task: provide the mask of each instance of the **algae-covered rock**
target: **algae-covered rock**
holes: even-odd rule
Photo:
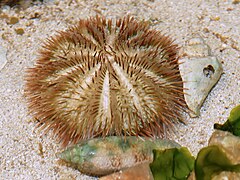
[[[220,147],[216,145],[212,145],[201,149],[197,156],[195,163],[195,175],[197,180],[210,180],[218,175],[223,172],[233,172],[237,174],[240,173],[240,164],[235,164],[228,158],[226,154]]]
[[[230,132],[235,135],[238,136],[240,136],[240,105],[237,106],[231,110],[230,115],[228,119],[223,125],[219,124],[214,124],[214,128],[217,129],[224,131],[226,131]]]
[[[209,146],[202,149],[200,151],[195,162],[195,173],[196,179],[202,180],[215,179],[213,180],[226,179],[240,179],[240,139],[239,134],[240,134],[239,130],[240,126],[240,106],[236,106],[238,107],[233,108],[227,121],[223,125],[217,124],[214,125],[214,128],[220,130],[216,130],[212,135],[209,140]]]
[[[183,58],[179,61],[183,63],[180,66],[180,72],[184,82],[184,87],[185,99],[188,106],[190,110],[190,116],[195,117],[200,115],[200,109],[205,99],[213,87],[219,79],[222,73],[223,69],[221,64],[216,57],[211,55],[209,46],[206,44],[202,38],[198,37],[199,38],[194,38],[189,40],[187,45],[183,49]]]
[[[226,155],[231,162],[235,164],[240,164],[240,137],[234,135],[228,132],[224,131],[220,131],[218,130],[213,133],[209,141],[209,146],[214,145],[216,145],[222,149],[222,150]]]
[[[195,163],[195,171],[189,180],[196,180],[194,179],[201,180],[218,180],[231,179],[236,180],[240,179],[240,139],[239,134],[240,122],[239,124],[240,118],[240,106],[236,106],[238,107],[233,108],[227,121],[223,125],[217,124],[213,125],[215,129],[221,129],[215,131],[212,135],[209,140],[208,146],[200,150],[197,156]]]
[[[163,150],[153,150],[154,154],[154,160],[150,165],[151,170],[153,174],[153,176],[155,180],[174,179],[182,180],[187,179],[194,167],[194,158],[188,150],[187,148],[183,147],[179,149],[175,148]]]
[[[151,163],[153,160],[153,149],[162,150],[172,148],[180,148],[180,145],[173,141],[160,139],[150,140],[142,138],[132,137],[134,136],[122,137],[111,136],[104,138],[97,138],[82,142],[78,144],[68,148],[64,151],[58,155],[59,158],[69,163],[79,169],[82,173],[96,176],[100,176],[107,175],[114,172],[143,163]]]

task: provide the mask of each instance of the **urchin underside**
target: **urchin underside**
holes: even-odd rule
[[[85,20],[80,20],[78,25],[47,40],[41,51],[35,67],[28,69],[26,80],[26,94],[29,104],[29,109],[39,121],[39,125],[47,131],[52,129],[57,138],[65,146],[70,143],[76,143],[80,140],[98,136],[121,135],[162,136],[164,133],[164,127],[172,127],[174,123],[181,120],[181,113],[185,106],[183,95],[183,83],[179,71],[177,53],[177,46],[173,44],[170,38],[161,34],[157,31],[150,29],[146,22],[138,22],[132,18],[128,17],[114,21],[98,17]]]

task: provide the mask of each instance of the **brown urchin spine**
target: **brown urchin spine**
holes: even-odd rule
[[[147,23],[143,21],[139,22],[128,16],[115,21],[96,16],[97,17],[84,20],[80,20],[78,25],[67,30],[49,39],[45,44],[35,67],[28,70],[25,89],[29,104],[29,109],[33,112],[35,117],[40,121],[39,125],[47,131],[53,129],[54,134],[58,139],[65,146],[70,143],[76,143],[80,140],[98,136],[119,135],[156,136],[163,136],[165,127],[170,130],[175,122],[181,121],[181,112],[185,107],[185,103],[183,95],[183,83],[180,74],[177,54],[178,48],[168,36],[164,36],[158,31],[150,29]]]

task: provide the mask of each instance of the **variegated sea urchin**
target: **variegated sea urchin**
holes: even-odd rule
[[[80,20],[76,26],[70,28],[66,31],[59,32],[56,36],[50,38],[44,45],[36,64],[34,68],[28,69],[25,89],[29,104],[29,109],[39,121],[39,125],[47,131],[52,129],[54,134],[64,147],[70,143],[76,143],[80,140],[98,136],[118,135],[129,136],[127,135],[146,136],[163,136],[165,129],[171,129],[174,123],[181,121],[181,112],[185,107],[185,103],[183,95],[183,83],[180,74],[177,54],[178,48],[168,36],[163,35],[158,31],[150,29],[148,23],[144,21],[139,22],[128,16],[115,21],[96,16],[96,17],[85,20]]]

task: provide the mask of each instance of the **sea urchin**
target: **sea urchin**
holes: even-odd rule
[[[42,49],[40,55],[34,68],[30,68],[27,73],[25,90],[30,110],[39,121],[39,126],[46,131],[52,129],[54,134],[64,147],[70,143],[76,143],[80,140],[100,136],[104,137],[110,135],[126,136],[130,135],[143,136],[162,136],[166,129],[171,129],[174,123],[181,121],[181,113],[185,106],[183,94],[183,83],[180,74],[177,54],[178,48],[168,36],[163,35],[158,31],[150,29],[148,23],[144,21],[138,22],[133,18],[128,16],[115,21],[96,16],[85,20],[80,20],[77,25],[59,33],[47,40]]]

